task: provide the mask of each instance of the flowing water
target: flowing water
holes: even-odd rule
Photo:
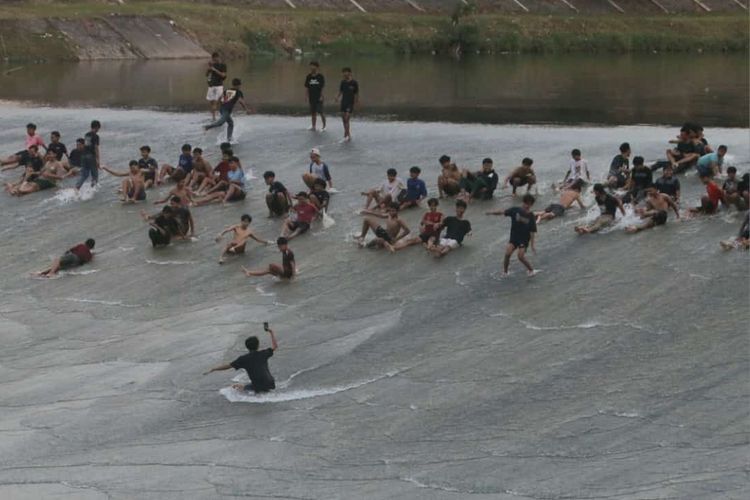
[[[245,203],[195,208],[198,241],[152,250],[137,211],[154,206],[121,206],[115,195],[118,179],[104,174],[99,190],[76,197],[68,188],[17,199],[0,195],[0,341],[0,498],[134,499],[292,498],[296,499],[739,498],[747,497],[748,409],[748,253],[720,251],[718,241],[736,235],[743,216],[735,211],[679,222],[631,236],[621,230],[632,214],[604,233],[579,238],[572,227],[596,213],[571,209],[564,218],[540,225],[537,250],[530,260],[543,271],[530,280],[514,259],[510,278],[498,278],[509,222],[483,213],[515,203],[504,190],[491,202],[474,203],[466,213],[475,230],[463,247],[437,262],[418,247],[395,254],[356,248],[351,235],[360,228],[361,189],[379,184],[388,166],[405,175],[410,165],[420,165],[431,195],[436,193],[437,157],[447,152],[461,165],[477,168],[483,157],[492,156],[500,173],[532,155],[540,180],[538,208],[555,199],[548,185],[563,176],[571,147],[581,147],[596,179],[602,178],[619,143],[627,139],[648,161],[662,157],[675,128],[660,126],[567,126],[458,124],[355,119],[353,143],[339,144],[340,124],[333,120],[326,133],[306,132],[307,120],[295,116],[237,116],[235,151],[256,177],[269,168],[293,190],[299,190],[309,148],[320,147],[340,192],[332,197],[333,228],[318,227],[291,243],[301,272],[293,284],[243,276],[239,268],[280,261],[278,250],[250,243],[247,254],[219,266],[216,233],[249,212],[258,234],[270,239],[279,234],[279,220],[266,218],[262,185],[254,179]],[[120,169],[147,142],[160,162],[174,162],[183,141],[202,147],[216,160],[218,133],[202,134],[205,113],[34,106],[1,105],[0,151],[11,154],[22,146],[23,123],[36,121],[45,135],[55,127],[69,144],[95,119],[100,119],[103,161]],[[263,397],[246,397],[228,388],[237,374],[225,371],[202,377],[202,371],[243,353],[245,336],[256,333],[267,346],[260,324],[270,320],[281,346],[270,362],[279,389]],[[62,251],[89,236],[97,239],[95,262],[54,280],[29,277]],[[706,127],[710,142],[728,144],[732,163],[742,172],[750,169],[750,140],[747,129]],[[703,189],[693,173],[682,177],[683,208],[697,203]],[[411,210],[403,216],[415,231],[421,210]],[[451,201],[444,200],[440,209],[452,214]]]

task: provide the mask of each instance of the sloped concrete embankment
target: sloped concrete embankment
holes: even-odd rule
[[[40,19],[20,22],[14,21],[4,21],[0,23],[0,47],[4,60],[25,59],[110,60],[125,59],[172,59],[203,58],[208,56],[207,52],[186,33],[181,31],[170,19],[158,17],[123,16],[110,16],[85,19]]]

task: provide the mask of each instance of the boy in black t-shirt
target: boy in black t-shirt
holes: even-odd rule
[[[206,98],[209,102],[212,116],[212,121],[216,121],[216,113],[220,99],[224,90],[223,83],[227,75],[227,66],[221,60],[219,52],[214,52],[208,64],[206,75],[208,87]]]
[[[47,152],[51,151],[55,154],[57,161],[62,161],[64,157],[68,157],[66,145],[59,141],[61,137],[60,132],[54,130],[51,134],[51,140],[47,147]]]
[[[499,210],[487,212],[487,215],[503,215],[511,217],[512,222],[509,242],[506,248],[503,267],[503,276],[507,276],[511,257],[518,249],[518,259],[527,269],[528,276],[534,276],[536,273],[529,261],[525,257],[526,249],[530,247],[535,254],[535,236],[537,231],[535,215],[531,212],[531,208],[535,201],[535,197],[528,193],[522,198],[522,207],[514,207],[504,210]]]
[[[319,63],[313,60],[310,64],[310,72],[306,77],[304,85],[306,89],[312,124],[310,130],[316,130],[317,115],[320,115],[322,123],[321,131],[326,130],[326,119],[323,110],[323,90],[325,86],[325,79],[323,75],[319,73]]]
[[[340,108],[342,115],[342,120],[344,128],[344,142],[351,141],[350,122],[351,116],[355,107],[359,102],[359,89],[358,82],[353,79],[351,68],[345,66],[342,70],[343,79],[340,84],[339,92],[336,98],[337,101],[340,101]]]
[[[294,254],[288,247],[288,239],[280,236],[277,240],[277,245],[279,250],[282,255],[282,265],[274,264],[269,264],[266,268],[257,270],[249,270],[244,267],[241,268],[247,277],[255,277],[268,275],[272,275],[284,280],[291,280],[296,273],[296,266]]]
[[[434,257],[442,257],[451,251],[460,247],[465,237],[471,233],[472,229],[470,222],[462,218],[468,205],[464,200],[457,200],[455,204],[456,215],[445,217],[436,231],[438,236],[444,228],[446,230],[443,236],[437,238],[437,242],[429,240],[427,249],[431,252]]]
[[[264,181],[269,187],[268,193],[266,195],[266,203],[271,216],[280,216],[286,214],[292,204],[291,197],[286,187],[280,182],[275,180],[275,173],[272,171],[266,171],[263,175]]]
[[[91,121],[91,130],[84,135],[84,148],[82,152],[81,160],[80,177],[76,184],[76,188],[78,191],[91,175],[91,186],[94,187],[98,182],[98,171],[100,167],[100,151],[99,147],[100,143],[98,132],[101,127],[101,123],[97,120]]]
[[[220,127],[227,122],[227,142],[231,143],[233,134],[234,124],[233,120],[231,116],[234,107],[238,102],[249,115],[253,111],[248,107],[244,100],[244,93],[240,90],[241,84],[241,80],[236,78],[232,80],[232,88],[224,90],[221,97],[220,118],[216,121],[208,125],[204,126],[204,130],[208,130],[212,128]]]
[[[243,369],[247,372],[250,382],[249,384],[234,384],[232,387],[237,390],[246,391],[251,391],[255,393],[261,393],[268,392],[276,388],[274,379],[268,367],[268,360],[278,348],[278,344],[272,329],[268,327],[268,323],[264,323],[264,328],[269,334],[271,341],[271,347],[263,350],[258,350],[259,344],[259,339],[255,336],[248,337],[244,343],[249,352],[239,357],[230,363],[219,365],[204,373],[206,375],[216,371],[221,371],[228,370],[232,368],[236,370]]]

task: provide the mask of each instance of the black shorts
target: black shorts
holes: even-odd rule
[[[245,199],[246,197],[246,192],[241,190],[239,191],[235,191],[233,195],[227,200],[229,201],[241,201]]]
[[[662,210],[663,211],[658,211],[657,213],[652,216],[652,220],[656,226],[663,225],[667,222],[668,215],[667,212]]]
[[[310,224],[306,222],[297,221],[293,221],[290,225],[291,231],[295,231],[299,229],[299,235],[308,231],[310,227]]]
[[[530,240],[516,240],[512,239],[508,242],[511,244],[517,249],[524,249],[528,247],[529,243]]]
[[[78,256],[77,256],[71,252],[66,252],[59,260],[60,269],[66,270],[71,268],[80,266],[82,264]]]
[[[620,172],[617,173],[611,173],[610,172],[609,177],[615,177],[616,179],[616,188],[620,188],[624,187],[627,181],[627,176]]]
[[[374,230],[375,236],[383,240],[388,243],[392,243],[392,238],[388,232],[380,226]]]
[[[420,240],[424,243],[428,243],[428,241],[432,238],[436,237],[437,236],[434,232],[432,233],[420,233],[419,236]]]
[[[557,217],[563,216],[565,212],[565,208],[562,205],[558,204],[551,204],[544,210],[545,212],[554,214],[556,218]]]
[[[164,246],[169,244],[171,240],[169,233],[164,234],[160,231],[155,228],[151,228],[149,231],[149,237],[152,243],[152,247],[160,246]]]
[[[143,173],[145,182],[146,181],[155,181],[156,179],[156,172],[151,170],[145,170],[144,168]]]
[[[258,388],[256,389],[252,383],[251,383],[244,386],[244,390],[248,392],[253,392],[257,394],[270,392],[271,390],[275,389],[275,384],[274,387],[264,388]]]
[[[340,106],[340,111],[343,113],[352,113],[354,108],[354,102],[346,101],[342,100]]]
[[[311,113],[323,114],[323,102],[319,99],[316,100],[310,100],[309,103],[309,108]]]

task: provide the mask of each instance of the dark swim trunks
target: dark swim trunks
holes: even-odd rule
[[[562,205],[558,204],[551,204],[544,210],[545,212],[554,214],[556,218],[557,217],[563,216],[565,212],[565,208]]]
[[[375,229],[374,233],[377,237],[383,240],[388,243],[392,243],[392,238],[388,232],[380,226],[379,226]]]
[[[299,235],[308,231],[310,227],[310,224],[305,222],[297,221],[293,221],[290,226],[291,230],[293,231],[300,230]]]
[[[138,195],[134,198],[138,201],[144,201],[146,198],[146,194],[145,190],[141,189],[140,191],[139,189]],[[135,190],[131,189],[128,192],[128,197],[132,199],[134,196],[134,191]]]
[[[244,390],[248,392],[253,392],[256,394],[266,393],[270,392],[271,389],[262,390],[260,389],[256,390],[253,385],[252,383],[251,383],[244,386]]]
[[[309,101],[309,107],[311,112],[313,113],[322,114],[323,112],[323,102],[319,100],[317,100],[311,101],[313,100]]]
[[[429,233],[420,233],[419,236],[420,240],[424,243],[428,243],[428,242],[431,238],[436,237],[436,235],[433,231]]]
[[[56,183],[48,179],[41,177],[39,177],[33,181],[39,188],[39,190],[44,190],[56,187]]]
[[[653,221],[656,226],[663,225],[667,222],[668,214],[666,211],[661,210],[656,213],[656,214],[651,217]]]
[[[514,240],[512,239],[508,242],[511,244],[516,248],[519,249],[523,248],[527,248],[529,244],[529,240]]]
[[[171,241],[171,237],[169,233],[165,234],[155,228],[151,228],[149,231],[149,237],[152,243],[152,247],[169,245],[170,241]]]
[[[81,262],[80,258],[71,252],[66,252],[60,259],[60,269],[68,269],[80,266]]]
[[[235,193],[227,200],[230,201],[241,201],[245,199],[247,194],[243,191],[236,192],[235,190]]]

